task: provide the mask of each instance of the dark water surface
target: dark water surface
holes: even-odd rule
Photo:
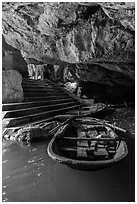
[[[92,171],[88,172],[73,169],[61,164],[54,162],[48,155],[46,150],[48,142],[43,142],[34,144],[29,146],[25,146],[10,142],[3,142],[3,167],[2,171],[3,179],[3,201],[14,202],[57,202],[70,202],[74,201],[81,202],[114,202],[133,202],[135,193],[134,184],[135,177],[134,156],[134,134],[129,133],[125,135],[128,146],[129,152],[126,158],[120,162],[120,163],[108,168],[96,171]]]

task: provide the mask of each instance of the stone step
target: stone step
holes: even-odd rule
[[[48,79],[40,80],[39,78],[38,80],[29,78],[24,78],[23,76],[23,81],[27,81],[36,82],[41,82],[49,80]]]
[[[38,91],[44,92],[49,91],[54,92],[52,91],[58,92],[62,92],[62,90],[58,88],[54,89],[56,88],[39,87],[38,86],[36,87],[29,87],[31,86],[25,87],[24,86],[22,87],[25,92],[40,92]]]
[[[22,85],[24,93],[24,101],[20,103],[5,104],[4,103],[2,108],[3,112],[3,127],[6,128],[11,128],[27,126],[27,125],[32,124],[38,123],[49,120],[49,118],[53,119],[55,118],[53,117],[66,111],[78,109],[80,104],[81,104],[81,101],[79,100],[73,95],[49,80],[39,81],[41,80],[24,79],[23,77]]]
[[[25,102],[30,101],[41,101],[50,100],[57,99],[55,100],[60,99],[69,99],[70,97],[70,96],[66,94],[67,95],[61,95],[55,96],[57,95],[51,96],[45,96],[41,97],[43,96],[39,97],[28,97],[24,99]]]
[[[52,81],[48,79],[40,80],[39,78],[38,80],[27,78],[23,78],[23,80],[21,80],[25,82],[38,83],[52,83]]]
[[[55,116],[51,116],[53,117],[49,117],[47,118],[42,120],[38,120],[33,122],[30,122],[22,124],[9,127],[3,128],[3,132],[7,130],[11,130],[20,129],[21,128],[30,126],[35,125],[41,124],[51,121],[55,120]]]
[[[48,85],[46,86],[50,85],[49,86],[54,84],[55,87],[55,84],[49,81],[39,81],[35,80],[31,81],[31,80],[26,81],[22,80],[22,84],[28,85],[26,84],[40,85]]]
[[[71,106],[73,105],[77,105],[78,103],[77,101],[73,101],[71,102],[67,103],[69,102],[64,103],[56,104],[45,106],[37,107],[33,107],[25,109],[21,109],[20,111],[20,109],[11,111],[7,111],[3,112],[4,118],[15,118],[23,116],[27,116],[28,114],[28,116],[32,114],[37,114],[35,113],[39,114],[44,112],[53,110],[53,111],[57,109],[63,108],[67,107],[66,108]]]
[[[42,86],[49,86],[49,87],[53,85],[50,83],[45,83],[47,82],[43,83],[38,83],[27,81],[29,82],[23,81],[22,80],[22,85],[27,86],[31,84],[35,86],[39,85]]]
[[[41,80],[27,79],[23,78],[22,81],[22,82],[27,83],[40,84],[53,84],[55,83],[47,79]]]
[[[72,109],[76,109],[79,108],[79,105],[74,105],[67,107],[63,108],[55,109],[57,110],[52,110],[37,114],[35,114],[24,116],[19,117],[15,118],[7,118],[9,119],[5,118],[3,120],[3,128],[13,127],[22,125],[24,126],[26,124],[35,122],[45,120],[45,119],[56,115]]]
[[[10,111],[20,109],[30,108],[43,106],[56,104],[60,104],[66,102],[76,101],[75,99],[71,98],[67,98],[65,99],[61,99],[57,100],[55,99],[42,101],[38,101],[32,102],[33,101],[27,102],[18,103],[2,104],[2,111]]]
[[[26,92],[24,94],[24,98],[28,98],[39,97],[43,97],[41,96],[46,97],[44,96],[48,97],[54,95],[57,97],[59,96],[60,97],[69,96],[64,92],[65,93],[61,92],[56,92],[58,93],[54,92],[56,93],[52,92],[53,93],[49,92],[45,92],[44,94],[44,92],[34,93],[36,92],[32,93],[34,92],[30,93]]]
[[[24,89],[27,88],[34,88],[32,89],[36,88],[49,89],[55,89],[60,90],[59,87],[58,87],[54,85],[48,85],[44,84],[46,85],[42,84],[44,85],[37,84],[33,84],[27,83],[29,84],[22,84],[22,86]]]
[[[28,86],[27,85],[31,84],[35,86],[38,86],[36,85],[41,86],[49,86],[49,87],[53,85],[56,86],[56,84],[48,82],[41,82],[43,83],[39,82],[37,82],[33,81],[35,82],[27,81],[22,81],[22,85]]]

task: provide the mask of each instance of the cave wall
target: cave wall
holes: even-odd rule
[[[99,58],[115,60],[126,60],[134,59],[134,11],[132,7],[131,10],[121,9],[117,8],[112,11],[103,5],[92,3],[88,5],[82,5],[78,2],[72,3],[67,2],[59,3],[49,3],[45,2],[39,3],[9,3],[3,2],[3,33],[7,42],[14,47],[22,51],[26,58],[32,58],[44,61],[52,60],[57,63],[59,61],[71,63],[89,62],[93,59]]]
[[[88,2],[86,3],[78,2],[3,2],[2,7],[2,16],[3,34],[6,41],[9,44],[20,51],[25,60],[33,64],[52,64],[60,66],[60,73],[62,73],[62,67],[65,66],[78,69],[78,76],[80,80],[93,82],[115,86],[115,84],[122,85],[128,84],[129,86],[134,85],[135,63],[135,4],[127,2],[102,3]]]
[[[3,36],[2,37],[2,103],[7,103],[22,102],[24,99],[24,95],[22,87],[22,77],[28,77],[28,72],[27,65],[21,54],[19,50],[18,50],[6,43],[6,42]]]
[[[22,56],[20,51],[8,44],[6,42],[4,38],[4,36],[2,36],[2,67],[3,71],[6,70],[12,70],[12,69],[16,70],[23,76],[27,77],[28,75],[28,71],[27,64],[23,57]]]
[[[17,71],[13,69],[9,69],[11,70],[6,70],[2,72],[2,103],[3,103],[20,102],[24,100],[24,96],[22,86],[22,75]]]

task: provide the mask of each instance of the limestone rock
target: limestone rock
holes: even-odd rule
[[[9,70],[7,71],[3,71],[2,74],[2,102],[4,103],[15,102],[19,102],[23,101],[24,97],[23,99],[23,91],[21,83],[22,85],[22,77],[20,73],[15,70]]]
[[[20,128],[18,130],[12,129],[6,129],[6,127],[3,131],[3,139],[8,140],[22,142],[32,142],[39,141],[44,139],[48,139],[54,135],[49,133],[51,132],[50,131],[55,128],[55,127],[59,125],[59,122],[57,121],[53,121],[51,122],[43,123],[43,124],[41,123],[37,125],[32,125]]]
[[[98,65],[104,69],[111,71],[111,75],[116,72],[121,74],[125,74],[134,80],[135,64],[135,4],[126,2],[107,3],[107,2],[102,3],[88,2],[84,3],[80,2],[14,2],[16,3],[8,2],[3,2],[3,34],[7,43],[20,50],[24,58],[46,64],[66,65],[67,64],[80,64],[84,65],[87,64],[94,70],[95,66]],[[94,81],[98,82],[100,80],[97,76],[93,77],[92,72],[90,76],[87,72],[86,77],[87,81]]]
[[[9,3],[3,2],[3,33],[7,42],[18,49],[23,51],[22,52],[26,58],[33,58],[42,61],[49,61],[52,63],[60,61],[71,63],[77,63],[82,62],[86,63],[94,59],[99,58],[123,60],[131,58],[134,51],[134,17],[135,13],[133,7],[126,9],[126,5],[117,7],[112,10],[113,5],[103,4],[95,3],[83,4],[76,2],[59,3],[57,2],[44,2],[38,3],[34,2],[26,3]]]
[[[22,76],[26,76],[28,75],[27,64],[23,58],[20,51],[16,49],[8,44],[6,42],[3,36],[2,37],[2,69],[5,70],[9,70],[14,69],[21,73]]]

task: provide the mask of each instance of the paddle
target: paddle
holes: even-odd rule
[[[54,134],[52,133],[54,132],[62,126],[63,126],[68,123],[72,121],[77,118],[83,116],[81,117],[89,115],[88,113],[86,114],[84,114],[80,115],[79,112],[80,114],[81,104],[79,107],[78,114],[76,115],[74,115],[70,118],[65,121],[54,128],[50,131],[49,132],[50,134]]]
[[[85,138],[71,137],[63,137],[63,139],[70,140],[80,140],[93,141],[121,141],[121,139],[117,138]],[[106,134],[106,136],[107,136],[107,135]]]
[[[63,126],[68,123],[72,121],[77,118],[82,117],[88,116],[90,113],[82,114],[80,114],[81,109],[82,109],[80,104],[79,109],[77,115],[73,115],[73,116],[62,123],[56,126],[56,127],[49,131],[49,134],[52,134],[56,131],[62,126]],[[127,131],[114,125],[108,123],[108,121],[96,119],[97,118],[91,118],[93,123],[94,121],[98,123],[106,125],[112,128],[123,132],[126,133]],[[87,121],[84,122],[89,123]]]
[[[74,115],[70,118],[65,121],[54,128],[50,131],[49,130],[49,134],[52,134],[62,126],[63,126],[68,123],[72,121],[78,117],[80,116],[79,113],[80,113],[81,105],[79,107],[78,114],[77,115]]]
[[[123,129],[123,128],[118,127],[113,124],[109,124],[108,121],[96,119],[97,118],[90,118],[93,120],[92,122],[96,121],[95,122],[108,126],[112,128],[120,131],[125,133],[128,131]],[[85,120],[85,122],[86,122],[86,121]]]
[[[54,128],[50,131],[48,132],[51,134],[52,134],[62,126],[63,126],[68,123],[72,121],[77,117],[79,117],[77,115],[75,116],[73,116],[65,121]]]

